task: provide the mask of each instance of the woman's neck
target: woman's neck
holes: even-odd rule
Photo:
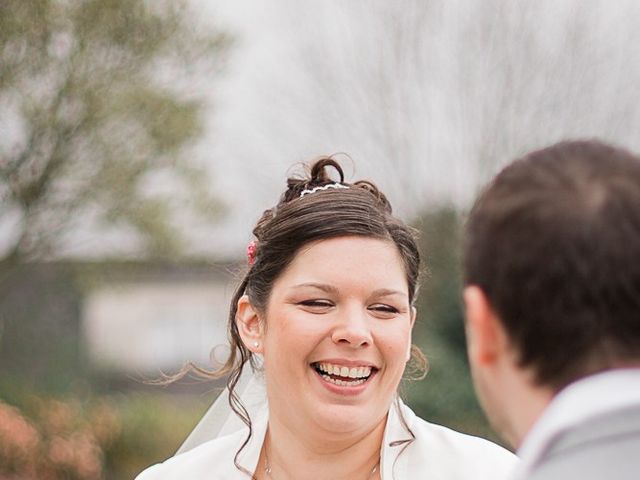
[[[386,422],[386,416],[370,430],[346,435],[332,435],[328,432],[314,431],[296,432],[288,425],[271,417],[260,457],[257,472],[259,479],[274,480],[285,480],[307,478],[341,480],[351,480],[379,478],[378,474],[380,453]],[[270,469],[270,474],[266,475],[266,469]]]

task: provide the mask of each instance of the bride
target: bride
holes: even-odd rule
[[[194,433],[185,451],[140,473],[137,480],[200,479],[240,479],[275,480],[299,479],[364,480],[370,479],[491,480],[505,478],[514,465],[515,456],[487,440],[465,435],[420,419],[398,398],[397,389],[406,365],[419,351],[411,346],[411,334],[417,313],[413,306],[418,285],[420,259],[413,231],[393,215],[387,198],[370,182],[345,183],[341,166],[330,157],[315,161],[307,178],[291,178],[277,206],[265,212],[253,231],[256,239],[248,248],[249,268],[232,301],[228,325],[232,352],[225,366],[210,376],[228,375],[227,389]],[[339,181],[331,180],[330,169],[339,175]]]

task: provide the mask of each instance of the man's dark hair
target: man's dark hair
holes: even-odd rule
[[[529,154],[506,167],[488,186],[474,205],[467,223],[464,250],[465,284],[481,287],[498,316],[519,356],[520,366],[533,368],[538,383],[558,390],[578,378],[613,367],[640,362],[640,158],[626,150],[592,140],[588,141],[565,141]]]

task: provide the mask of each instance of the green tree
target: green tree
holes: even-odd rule
[[[464,431],[494,438],[474,395],[467,359],[461,293],[462,288],[460,246],[462,227],[461,214],[453,208],[443,208],[424,212],[415,223],[421,234],[420,245],[426,271],[419,294],[417,308],[418,312],[413,341],[422,348],[429,360],[430,370],[425,380],[407,385],[408,400],[418,414],[429,420],[445,424]]]
[[[147,255],[167,255],[179,252],[185,241],[175,223],[176,215],[211,223],[219,213],[220,205],[207,191],[208,181],[201,168],[188,158],[188,148],[202,131],[203,99],[193,93],[193,79],[218,73],[228,51],[229,36],[216,30],[199,26],[184,2],[129,0],[3,0],[0,4],[0,212],[0,226],[14,234],[2,260],[5,265],[37,260],[59,253],[63,241],[80,223],[89,222],[103,228],[114,226],[134,236]],[[170,186],[160,193],[151,188],[161,183]]]

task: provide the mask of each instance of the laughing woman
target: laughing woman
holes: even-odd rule
[[[226,418],[220,399],[200,429],[211,439],[143,472],[137,480],[226,479],[286,480],[291,479],[362,480],[370,479],[491,480],[506,478],[516,458],[498,445],[423,421],[398,399],[397,388],[412,354],[411,334],[416,316],[414,305],[420,265],[419,254],[412,230],[392,215],[388,199],[370,182],[345,183],[341,167],[333,159],[324,158],[314,162],[308,178],[290,179],[278,205],[264,213],[253,232],[257,240],[248,247],[249,269],[232,302],[228,326],[232,352],[225,366],[211,376],[229,375],[224,400],[243,423]],[[242,370],[264,389],[247,387],[240,392]],[[339,175],[339,182],[330,178],[332,168]]]

